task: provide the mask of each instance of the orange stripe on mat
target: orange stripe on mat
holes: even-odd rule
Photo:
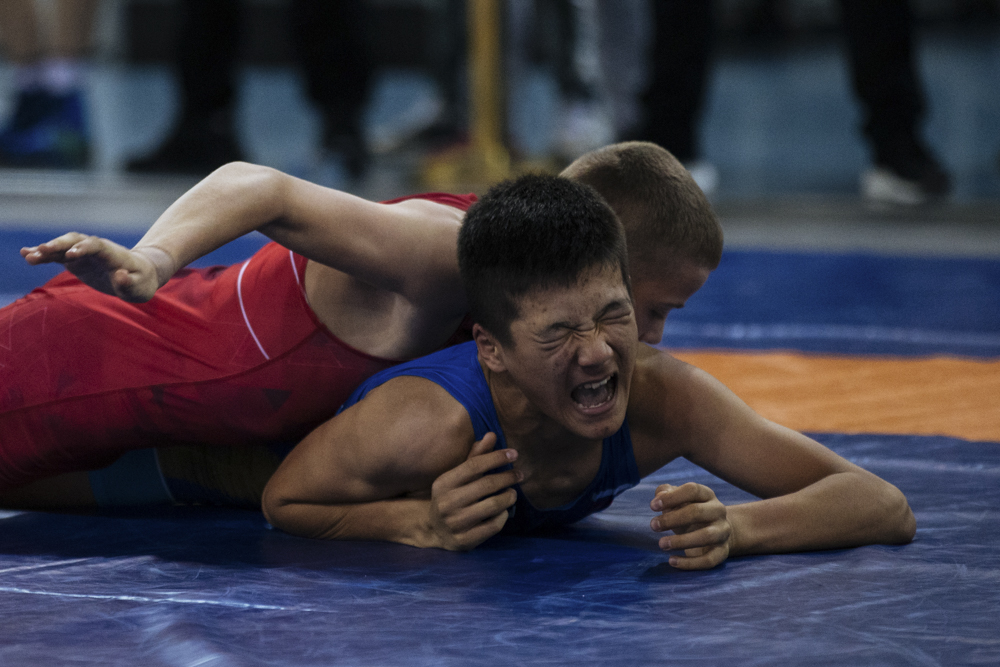
[[[673,355],[706,371],[724,383],[760,414],[776,422],[799,431],[928,435],[943,435],[972,440],[1000,441],[1000,360],[981,361],[945,357],[923,358],[900,358],[815,356],[791,353],[677,352]]]

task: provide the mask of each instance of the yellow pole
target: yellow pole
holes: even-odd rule
[[[501,41],[502,11],[500,0],[468,0],[468,29],[470,40],[469,76],[471,137],[473,153],[477,155],[482,177],[491,182],[507,176],[510,168],[509,157],[502,140],[504,125],[502,63],[503,58]]]
[[[504,115],[503,108],[502,46],[501,42],[502,10],[501,0],[467,0],[467,13],[470,131],[470,145],[466,148],[427,160],[423,172],[423,179],[426,185],[436,189],[451,190],[468,188],[475,189],[490,185],[509,176],[511,169],[509,154],[503,144]]]

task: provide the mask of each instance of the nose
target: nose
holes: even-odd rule
[[[655,345],[661,342],[663,335],[663,330],[665,323],[665,318],[646,318],[639,323],[639,340],[644,343]]]
[[[577,359],[581,367],[588,368],[599,368],[614,358],[614,352],[605,335],[598,329],[588,333],[581,342],[578,352]]]

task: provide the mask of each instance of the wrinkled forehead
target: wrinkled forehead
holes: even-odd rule
[[[688,258],[676,256],[672,257],[664,257],[664,261],[657,264],[637,263],[631,265],[631,283],[636,300],[647,299],[654,297],[671,301],[685,301],[702,287],[710,275],[712,270]]]
[[[599,264],[584,270],[571,282],[561,281],[533,288],[515,300],[518,308],[518,320],[525,320],[535,318],[551,319],[571,315],[586,317],[617,303],[631,304],[631,295],[618,264]]]

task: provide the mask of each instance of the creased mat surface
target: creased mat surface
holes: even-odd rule
[[[423,551],[390,544],[313,542],[268,530],[259,514],[194,508],[153,514],[89,517],[25,513],[0,518],[0,665],[485,665],[508,664],[561,665],[951,665],[1000,664],[1000,444],[944,437],[818,434],[820,441],[903,489],[919,520],[917,540],[906,546],[734,559],[712,572],[684,573],[669,569],[648,528],[650,494],[657,483],[695,481],[711,485],[726,503],[748,497],[687,463],[675,462],[620,498],[609,510],[555,536],[494,539],[470,554]],[[745,252],[729,253],[701,293],[667,322],[668,346],[810,351],[827,356],[835,354],[982,357],[989,366],[1000,354],[1000,262]],[[879,358],[865,357],[867,370],[801,366],[760,356],[770,368],[747,367],[755,386],[735,389],[750,401],[764,374],[813,375],[816,382],[849,381],[855,372],[875,373]],[[16,297],[42,280],[17,261],[0,260],[0,292]],[[239,261],[253,250],[230,250],[218,262]],[[807,429],[826,430],[806,403]],[[895,427],[913,433],[922,412]],[[45,240],[16,237],[12,246]],[[794,415],[771,415],[786,424]],[[991,396],[987,386],[975,400]]]
[[[0,665],[150,665],[620,665],[709,664],[770,665],[929,665],[996,664],[1000,659],[996,619],[1000,611],[1000,511],[1000,445],[927,437],[818,435],[835,450],[897,484],[909,497],[918,519],[918,536],[912,545],[736,559],[710,572],[684,573],[668,568],[648,529],[650,494],[656,483],[693,480],[711,485],[727,503],[747,496],[685,462],[675,462],[621,498],[608,511],[559,534],[527,539],[501,538],[467,555],[373,543],[330,543],[298,539],[267,529],[257,513],[198,509],[143,516],[77,517],[28,513],[0,519]]]

